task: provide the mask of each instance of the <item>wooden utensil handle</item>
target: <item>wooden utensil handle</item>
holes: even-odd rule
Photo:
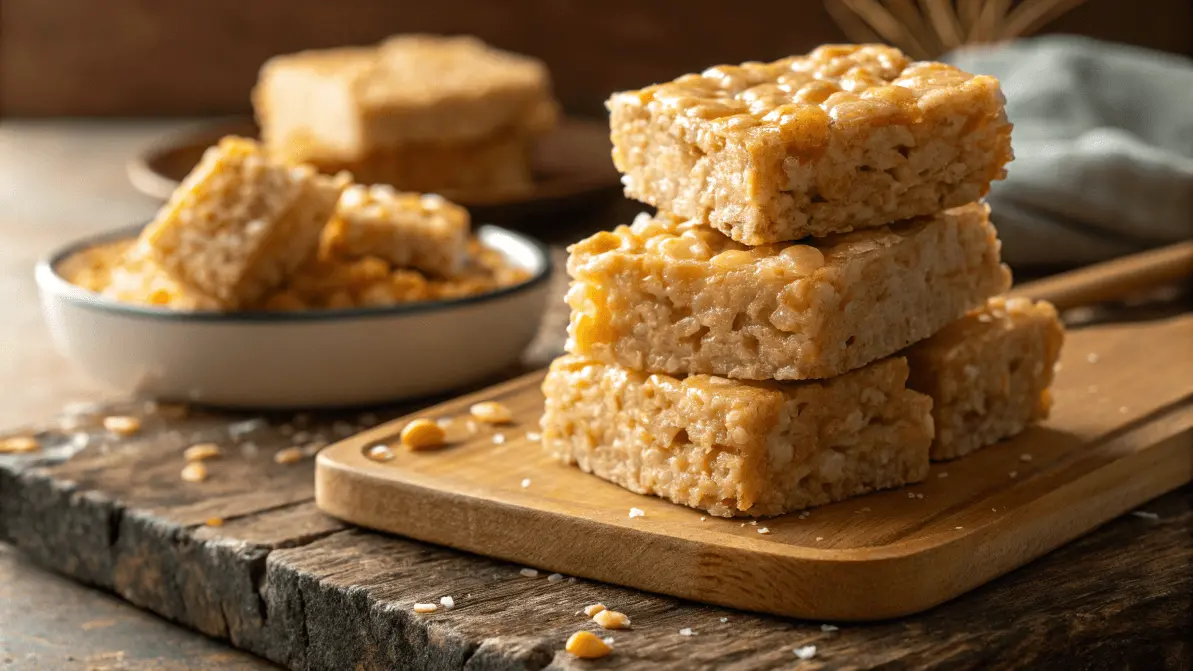
[[[1010,291],[1009,295],[1048,300],[1061,310],[1116,300],[1138,291],[1160,287],[1193,276],[1193,240],[1093,265],[1015,287]]]

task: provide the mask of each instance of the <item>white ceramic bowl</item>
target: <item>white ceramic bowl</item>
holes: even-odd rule
[[[482,244],[500,251],[513,264],[533,274],[527,282],[490,293],[454,300],[415,303],[390,307],[284,313],[272,312],[186,312],[121,304],[68,283],[54,268],[66,257],[89,246],[136,236],[138,228],[88,238],[67,246],[40,262],[35,270],[43,308],[56,347],[93,377],[122,390],[145,393],[160,398],[223,406],[262,408],[311,408],[376,404],[446,392],[493,374],[514,362],[535,335],[543,311],[551,268],[547,249],[535,240],[498,227],[484,226],[476,232]]]

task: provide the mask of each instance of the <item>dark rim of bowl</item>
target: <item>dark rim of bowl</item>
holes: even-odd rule
[[[392,306],[339,309],[317,309],[297,311],[273,311],[255,310],[231,312],[176,310],[122,303],[106,298],[68,281],[57,272],[57,265],[70,256],[91,247],[136,236],[147,224],[140,224],[86,237],[57,250],[38,262],[35,269],[37,283],[43,292],[49,292],[79,306],[95,310],[143,318],[180,321],[237,323],[337,321],[342,320],[379,318],[447,310],[494,300],[529,291],[548,281],[554,267],[548,249],[540,240],[494,225],[483,225],[475,230],[478,235],[487,230],[506,235],[534,250],[539,260],[539,269],[524,282],[481,294],[453,299],[411,302]]]

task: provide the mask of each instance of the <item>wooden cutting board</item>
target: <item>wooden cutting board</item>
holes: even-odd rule
[[[405,417],[323,450],[316,466],[316,502],[324,512],[356,524],[558,572],[726,606],[804,618],[852,621],[882,619],[921,611],[960,595],[1043,554],[1146,501],[1193,480],[1193,314],[1161,321],[1093,327],[1069,333],[1054,389],[1055,404],[1052,419],[1016,437],[955,462],[934,465],[924,483],[813,509],[806,519],[788,515],[756,522],[716,518],[652,497],[638,495],[548,458],[533,438],[542,409],[541,371],[428,409],[417,416],[466,418],[471,403],[495,399],[511,407],[516,419],[509,427],[482,427],[476,435],[436,452],[411,453],[397,447],[394,459],[380,463],[362,453],[377,443],[395,443]],[[645,517],[628,518],[631,506],[645,511]]]

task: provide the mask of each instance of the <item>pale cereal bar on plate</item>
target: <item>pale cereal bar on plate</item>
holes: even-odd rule
[[[566,354],[553,362],[542,387],[547,403],[541,423],[544,449],[559,459],[640,494],[652,494],[720,516],[763,516],[776,515],[922,480],[928,472],[928,451],[932,438],[931,399],[906,388],[907,360],[895,356],[831,380],[789,383],[740,381],[701,375],[678,378],[660,374],[651,375]]]
[[[739,242],[754,245],[878,226],[975,201],[986,193],[992,180],[1001,179],[1012,156],[1009,124],[998,80],[988,76],[975,76],[942,63],[913,62],[895,48],[877,45],[827,45],[808,54],[772,62],[718,67],[639,90],[614,94],[609,101],[614,163],[623,174],[626,194],[683,217],[706,220]]]
[[[1064,336],[1063,328],[1054,307],[1045,301],[1033,302],[1029,299],[994,297],[987,304],[906,351],[911,369],[909,386],[933,398],[936,435],[931,454],[934,460],[952,459],[1021,432],[1031,422],[1046,418],[1051,406],[1050,386]]]
[[[403,190],[436,192],[446,190],[497,192],[526,189],[531,183],[530,142],[556,126],[558,111],[545,65],[539,60],[491,48],[475,38],[411,35],[392,38],[376,46],[310,51],[275,57],[262,67],[252,100],[268,151],[288,161],[311,163],[326,172],[349,169],[359,183],[389,183]]]
[[[248,305],[279,285],[317,250],[322,230],[331,217],[347,178],[321,176],[308,166],[289,166],[266,157],[257,143],[243,138],[227,137],[206,152],[197,166],[184,180],[142,235],[148,259],[182,284],[215,299],[223,309]]]
[[[388,185],[352,185],[345,190],[338,204],[335,216],[323,233],[323,249],[326,254],[342,258],[377,257],[398,268],[413,268],[438,277],[453,277],[462,270],[467,259],[470,228],[470,219],[467,210],[437,195],[398,192]]]
[[[631,225],[599,233],[570,247],[568,270],[573,279],[567,299],[572,309],[568,346],[571,353],[640,370],[673,374],[711,374],[743,379],[800,379],[833,377],[892,354],[942,328],[1009,286],[1009,272],[999,261],[999,242],[984,205],[973,204],[896,225],[796,243],[747,248],[702,224],[665,215],[642,215]]]

